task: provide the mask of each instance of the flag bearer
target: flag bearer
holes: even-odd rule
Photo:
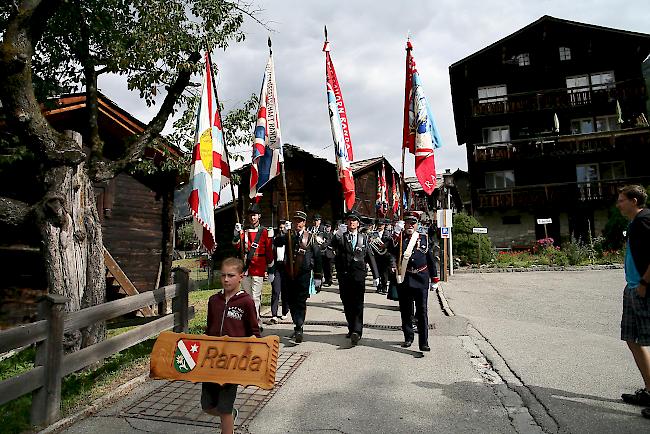
[[[294,332],[293,337],[296,343],[300,343],[304,340],[303,329],[306,313],[306,302],[309,295],[309,289],[313,275],[314,286],[319,290],[322,284],[322,261],[320,248],[315,235],[306,229],[306,213],[297,210],[292,219],[291,229],[284,235],[275,239],[276,246],[286,246],[288,241],[287,237],[291,235],[293,260],[289,264],[289,248],[285,249],[285,263],[288,267],[287,272],[287,290],[291,315],[294,326]]]
[[[413,311],[415,302],[415,316],[417,320],[418,342],[420,351],[431,351],[428,342],[428,295],[430,284],[437,277],[437,273],[431,248],[427,234],[418,232],[419,214],[415,211],[405,212],[404,222],[397,222],[395,226],[391,249],[398,259],[397,277],[399,304],[403,331],[405,340],[402,346],[406,348],[412,345],[414,338],[414,333],[412,321]],[[400,239],[402,247],[400,255]]]
[[[233,245],[240,253],[244,262],[245,277],[242,281],[242,288],[252,296],[255,303],[258,316],[258,320],[261,327],[260,314],[261,298],[263,281],[267,271],[271,271],[274,264],[273,247],[273,229],[268,230],[260,225],[261,212],[258,204],[254,203],[250,206],[248,216],[249,224],[244,231],[240,223],[236,223],[234,233]]]

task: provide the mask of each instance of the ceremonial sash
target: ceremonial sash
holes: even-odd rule
[[[404,252],[400,268],[399,273],[396,277],[397,277],[397,283],[401,284],[404,280],[409,261],[417,241],[419,237],[419,233],[415,230],[413,234],[412,234],[406,249]]]

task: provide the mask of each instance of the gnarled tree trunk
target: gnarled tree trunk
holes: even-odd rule
[[[61,166],[46,170],[44,177],[48,190],[48,196],[63,199],[54,207],[57,217],[39,219],[38,225],[43,238],[43,249],[49,292],[69,297],[70,301],[66,305],[66,310],[72,312],[105,302],[105,275],[101,223],[97,212],[93,187],[85,168],[85,162],[75,167]],[[103,340],[105,336],[105,324],[99,323],[81,331],[76,331],[66,335],[66,352],[75,351]],[[81,136],[75,132],[73,136],[81,147]]]

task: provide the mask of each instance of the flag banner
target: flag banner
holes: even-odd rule
[[[221,191],[230,181],[230,172],[225,155],[225,148],[219,107],[214,89],[209,53],[205,53],[205,66],[200,103],[197,110],[197,118],[192,163],[190,170],[189,181],[191,185],[191,190],[188,200],[189,207],[194,219],[194,231],[200,242],[210,254],[216,249],[214,211],[218,205]]]
[[[274,335],[261,338],[251,337],[218,337],[203,335],[196,335],[163,331],[155,341],[150,358],[150,378],[196,382],[208,382],[220,384],[238,384],[244,386],[254,385],[267,390],[274,388],[277,368],[277,360],[279,353],[279,337]]]
[[[377,217],[386,217],[388,210],[388,196],[387,183],[385,173],[385,165],[382,161],[382,167],[381,172],[378,172],[378,178],[377,197],[376,201]]]
[[[342,185],[345,203],[346,211],[350,211],[354,207],[355,201],[355,186],[352,172],[350,164],[353,159],[352,145],[348,120],[341,90],[330,55],[330,51],[329,42],[325,41],[323,49],[326,56],[326,82],[327,98],[332,135],[335,147],[336,161],[339,179]]]
[[[392,175],[392,209],[393,215],[396,215],[399,209],[399,190],[396,183],[395,173],[393,170]]]
[[[281,173],[281,164],[283,160],[279,109],[273,59],[271,54],[266,66],[261,88],[258,113],[254,136],[250,181],[250,199],[261,195],[260,190],[270,181]]]
[[[404,115],[403,140],[403,147],[408,149],[410,153],[415,154],[415,169],[416,175],[426,194],[430,195],[436,187],[436,178],[434,154],[434,149],[442,147],[442,142],[435,124],[430,107],[422,87],[414,59],[411,53],[413,47],[410,41],[407,41],[407,48]]]

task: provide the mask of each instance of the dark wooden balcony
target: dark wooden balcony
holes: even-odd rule
[[[543,110],[551,110],[572,109],[579,106],[610,105],[616,100],[623,101],[643,101],[646,97],[646,87],[644,81],[640,79],[635,79],[613,83],[607,87],[595,87],[550,89],[532,92],[516,93],[490,98],[474,98],[470,100],[473,117],[493,115],[508,113],[527,112]]]
[[[474,162],[508,160],[516,160],[549,157],[559,157],[570,155],[620,151],[630,145],[637,146],[650,143],[650,127],[642,127],[613,131],[574,135],[549,135],[527,139],[523,139],[487,144],[474,144]]]
[[[650,181],[650,176],[612,180],[604,180],[592,182],[581,182],[529,185],[496,190],[477,189],[478,207],[482,209],[491,208],[526,208],[544,206],[560,207],[565,209],[572,208],[581,203],[590,203],[602,205],[614,204],[618,194],[618,188],[630,184],[648,185]]]

